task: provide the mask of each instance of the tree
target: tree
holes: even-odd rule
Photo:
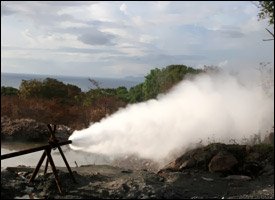
[[[128,91],[126,87],[122,86],[117,88],[116,87],[115,92],[117,97],[121,100],[125,102],[128,102]]]
[[[46,78],[43,82],[42,87],[42,94],[41,94],[43,98],[53,99],[54,98],[64,99],[68,97],[68,91],[67,87],[64,83],[59,81],[55,79],[50,78]]]
[[[260,9],[260,12],[258,14],[259,20],[262,20],[268,18],[269,20],[269,25],[274,25],[274,1],[259,1],[259,5],[255,5]],[[270,31],[270,30],[266,28],[266,29],[268,32],[273,38],[273,39],[265,39],[262,41],[267,41],[274,40],[274,35],[275,34]]]
[[[154,69],[149,72],[151,73],[146,76],[145,75],[145,80],[143,84],[143,91],[142,91],[144,96],[144,100],[149,100],[147,99],[155,98],[160,92],[160,88],[159,84],[161,81],[160,82],[161,76],[161,70],[157,68]]]
[[[8,87],[2,86],[1,89],[1,96],[17,96],[18,94],[18,89],[12,87]]]
[[[62,100],[63,103],[67,103],[75,99],[75,97],[81,93],[81,89],[78,87],[74,85],[68,84],[67,85],[55,79],[50,78],[46,78],[46,79],[42,81],[38,80],[22,80],[21,84],[19,88],[19,96],[22,98],[33,98],[54,99],[58,99]]]
[[[134,103],[144,101],[143,88],[143,83],[142,83],[140,84],[139,84],[135,86],[130,88],[128,95],[128,98],[130,103]]]
[[[98,89],[100,89],[100,83],[94,79],[90,78],[88,78],[89,82],[95,87]]]
[[[147,75],[143,84],[143,90],[144,100],[153,99],[151,98],[156,98],[158,94],[163,93],[165,93],[182,80],[183,80],[186,75],[189,74],[196,74],[202,72],[202,70],[200,69],[195,69],[191,67],[188,67],[184,65],[170,65],[162,69],[157,68],[150,71],[150,74]]]
[[[274,91],[273,93],[274,87],[274,69],[273,71],[274,66],[272,67],[269,66],[270,63],[268,62],[262,62],[261,61],[260,66],[258,69],[260,73],[261,81],[261,85],[263,89],[268,96],[274,96]],[[269,25],[273,25],[273,31],[274,29],[274,1],[259,1],[259,5],[258,8],[260,8],[260,12],[258,14],[259,20],[265,19],[268,18]],[[266,28],[266,29],[268,32],[273,38],[273,39],[265,39],[262,41],[267,41],[274,40],[274,34],[270,30]]]
[[[74,98],[81,93],[81,89],[80,88],[76,86],[71,84],[67,84],[67,90],[69,99],[70,98]]]
[[[264,19],[269,18],[269,25],[274,25],[274,1],[259,1],[259,5],[260,11],[258,15],[258,16],[260,20]]]
[[[22,98],[40,97],[41,97],[42,86],[42,82],[38,80],[34,79],[32,80],[22,80],[21,84],[19,88],[19,96]]]

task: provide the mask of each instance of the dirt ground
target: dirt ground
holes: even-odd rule
[[[85,198],[90,199],[94,198],[113,199],[170,199],[178,198],[199,199],[207,198],[226,199],[266,199],[274,199],[274,169],[255,178],[251,178],[246,176],[227,176],[217,173],[213,173],[191,169],[180,172],[171,172],[157,173],[144,170],[132,170],[104,165],[91,165],[72,168],[77,183],[73,182],[66,168],[58,168],[60,182],[63,194],[59,194],[53,174],[49,171],[45,176],[41,170],[33,183],[27,183],[34,169],[22,166],[4,169],[1,173],[1,199],[19,198],[72,199],[76,199]]]

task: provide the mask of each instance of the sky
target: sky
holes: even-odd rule
[[[72,1],[21,1],[16,2],[10,1],[1,1],[1,72],[38,74],[55,75],[105,77],[119,78],[127,76],[143,76],[149,73],[151,69],[164,67],[171,64],[182,64],[199,69],[205,65],[214,65],[228,70],[249,69],[254,69],[258,67],[260,62],[270,62],[274,67],[274,41],[262,41],[271,37],[265,28],[274,29],[268,26],[267,20],[258,20],[259,9],[250,1],[206,1],[200,2],[192,1],[174,2],[156,1],[121,1],[111,2],[94,1],[90,2]]]

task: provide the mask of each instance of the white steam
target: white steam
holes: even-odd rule
[[[227,142],[231,139],[239,140],[250,137],[251,135],[265,132],[274,125],[274,113],[273,98],[268,98],[259,86],[248,86],[241,83],[234,77],[230,75],[209,75],[205,74],[196,77],[194,80],[187,80],[183,81],[171,90],[168,94],[159,96],[156,100],[150,100],[146,102],[131,105],[103,119],[98,123],[92,124],[89,128],[79,131],[75,131],[69,139],[72,140],[72,149],[113,156],[129,154],[137,154],[142,157],[157,160],[165,158],[171,152],[179,148],[188,146],[201,140],[205,141],[209,138],[214,138],[220,141]]]

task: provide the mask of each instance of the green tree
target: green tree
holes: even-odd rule
[[[260,11],[258,14],[258,16],[260,20],[268,18],[269,20],[269,25],[274,25],[274,1],[259,1],[259,5]]]
[[[140,84],[139,84],[133,87],[131,87],[128,93],[128,100],[130,103],[134,103],[144,101],[143,88],[143,83],[142,83]]]
[[[1,89],[1,96],[17,96],[18,94],[18,89],[12,87],[8,87],[2,86]]]
[[[257,5],[255,4],[260,10],[258,14],[258,19],[261,20],[268,18],[269,25],[274,25],[274,1],[259,1],[259,3]],[[274,33],[273,33],[268,29],[266,27],[266,29],[268,32],[273,38],[269,39],[265,39],[262,41],[269,41],[274,40]],[[274,31],[274,26],[273,29]]]
[[[42,91],[42,87],[43,83],[41,81],[34,79],[32,80],[22,80],[21,84],[19,88],[19,96],[22,98],[41,97],[42,97],[41,95]]]
[[[67,85],[55,79],[50,78],[46,78],[46,79],[42,81],[34,79],[32,80],[23,80],[19,88],[19,96],[22,98],[33,98],[54,99],[61,99],[63,103],[68,102],[69,102],[75,99],[75,97],[81,93],[81,89],[78,87],[74,85],[68,84]]]
[[[128,96],[128,92],[127,88],[123,86],[124,87],[120,86],[122,87],[119,87],[115,89],[116,95],[119,99],[125,102],[128,102],[129,101]]]
[[[41,96],[44,98],[52,99],[54,98],[58,98],[62,99],[63,98],[67,98],[68,96],[68,91],[67,87],[64,83],[59,81],[55,79],[49,78],[47,78],[43,81],[42,86],[42,91]]]
[[[152,70],[151,70],[149,75],[145,76],[145,80],[143,86],[143,90],[144,100],[149,100],[147,99],[155,98],[160,92],[160,85],[162,73],[160,69],[156,68]]]
[[[156,98],[158,94],[167,92],[170,89],[179,82],[184,79],[187,74],[196,74],[202,72],[202,70],[200,69],[195,69],[191,67],[188,67],[184,65],[170,65],[160,70],[158,68],[151,70],[149,75],[145,76],[145,80],[143,84],[143,92],[144,100],[147,100],[152,98]]]
[[[74,98],[81,93],[81,89],[78,87],[74,85],[68,84],[67,85],[67,89],[68,97],[70,98]]]

